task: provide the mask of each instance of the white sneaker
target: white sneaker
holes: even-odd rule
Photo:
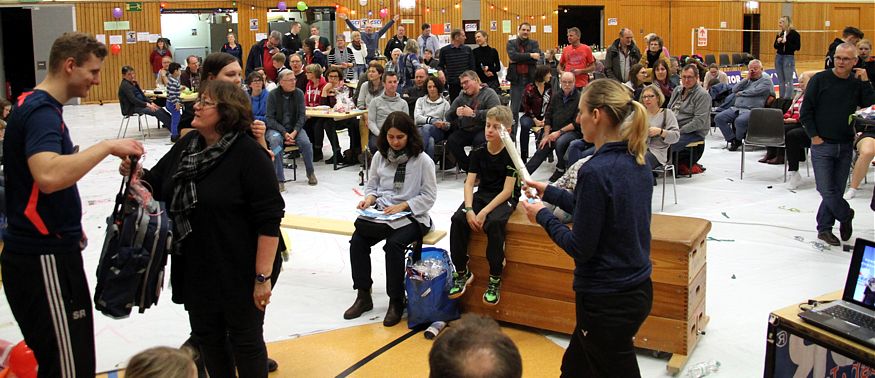
[[[798,171],[793,171],[789,173],[789,178],[787,184],[787,188],[791,190],[794,190],[798,188],[802,181],[802,178]]]
[[[847,191],[844,195],[843,197],[845,200],[849,200],[854,199],[857,191],[857,189],[851,188],[849,187]]]

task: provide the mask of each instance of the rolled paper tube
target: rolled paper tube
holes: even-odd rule
[[[524,184],[527,181],[531,181],[531,178],[520,155],[517,150],[513,141],[502,124],[499,131],[499,135],[509,154],[515,167],[519,173]],[[537,189],[529,187],[528,192],[535,198],[537,198]],[[534,202],[530,197],[530,202]]]

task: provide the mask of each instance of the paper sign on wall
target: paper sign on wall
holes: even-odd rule
[[[535,25],[531,25],[531,29],[530,32],[532,33],[536,33],[537,31],[537,26]]]
[[[441,45],[446,45],[450,44],[450,35],[448,34],[443,34],[438,36],[439,42],[440,40]]]
[[[149,42],[149,33],[147,32],[137,32],[136,34],[137,38],[137,42]]]
[[[553,31],[552,25],[545,25],[544,28],[543,32],[546,33],[552,33]]]
[[[614,26],[618,25],[618,22],[617,18],[608,18],[608,25],[610,26]]]
[[[708,38],[707,28],[701,27],[698,29],[697,36],[697,42],[698,40],[697,46],[700,47],[707,46]]]
[[[511,20],[502,20],[502,32],[505,33],[511,33]]]
[[[133,31],[128,31],[130,32],[126,32],[126,43],[129,44],[133,44],[137,42],[137,32]]]
[[[413,19],[402,19],[401,22],[401,24],[415,24],[415,20]]]
[[[448,22],[447,22],[445,23],[444,24],[444,33],[450,33],[452,30],[452,24]]]
[[[490,22],[490,31],[497,31],[497,21],[493,20],[491,21]]]
[[[98,34],[94,36],[96,37],[95,38],[99,43],[106,44],[106,35],[104,34]]]
[[[267,39],[268,34],[266,33],[256,33],[255,37],[256,41],[260,41],[262,40]]]
[[[161,36],[160,34],[149,34],[149,43],[156,43]]]
[[[259,20],[256,18],[254,18],[249,20],[249,30],[252,31],[257,31],[259,28]]]
[[[464,31],[467,32],[475,32],[478,30],[478,26],[477,23],[465,23],[464,26]]]
[[[443,28],[444,24],[436,23],[431,25],[432,29],[432,33],[430,34],[437,35],[441,35],[445,33],[444,29]]]
[[[123,42],[123,37],[120,35],[112,35],[109,37],[109,41],[111,45],[116,44],[122,44]]]
[[[725,21],[721,21],[720,24],[720,28],[727,28],[727,22]]]

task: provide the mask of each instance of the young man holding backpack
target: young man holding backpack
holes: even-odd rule
[[[5,248],[1,256],[3,283],[8,302],[27,344],[33,351],[39,365],[39,375],[47,377],[95,376],[95,355],[91,298],[83,266],[81,252],[87,242],[81,223],[81,204],[76,182],[109,155],[122,157],[143,155],[143,144],[132,139],[106,140],[75,154],[68,128],[62,117],[63,104],[74,97],[86,97],[91,87],[100,83],[100,70],[108,49],[92,37],[81,33],[67,33],[55,40],[50,52],[49,71],[45,79],[32,91],[21,94],[9,119],[4,143],[7,193],[8,227],[4,234]]]

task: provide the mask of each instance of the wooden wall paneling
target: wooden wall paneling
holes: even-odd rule
[[[671,5],[671,26],[672,34],[670,48],[671,53],[676,56],[690,54],[692,33],[692,29],[703,26],[709,29],[719,29],[720,21],[718,3],[714,2],[680,1],[674,1]],[[709,33],[708,45],[703,47],[694,46],[695,53],[703,55],[715,53],[719,48],[722,39],[719,35],[725,33]]]
[[[725,2],[719,2],[718,13],[719,20],[713,28],[719,28],[722,21],[727,21],[727,29],[743,29],[743,2]],[[716,57],[720,53],[739,53],[743,51],[743,32],[718,32],[718,44],[711,51]]]
[[[841,33],[806,33],[805,30],[827,30],[834,29],[834,27],[825,27],[824,22],[831,7],[831,4],[821,3],[794,3],[793,8],[794,17],[793,22],[796,28],[803,31],[800,33],[801,41],[801,49],[796,54],[797,65],[800,61],[823,61],[824,57],[829,45]]]
[[[540,2],[506,1],[498,1],[482,0],[480,9],[481,17],[481,27],[489,36],[490,45],[498,50],[500,59],[504,66],[509,65],[509,58],[506,49],[507,42],[512,35],[515,39],[519,25],[524,22],[530,23],[536,31],[530,34],[530,38],[537,41],[542,50],[555,49],[562,44],[566,44],[568,40],[559,42],[558,17],[556,11],[559,6],[555,0]],[[505,33],[502,26],[504,20],[510,20],[511,26],[509,33]],[[496,31],[490,31],[490,22],[495,20],[497,24]],[[548,25],[552,27],[552,33],[545,33],[544,27]]]
[[[761,29],[768,30],[776,30],[774,31],[760,33],[760,53],[758,57],[762,62],[774,62],[775,56],[775,50],[773,46],[777,32],[779,28],[778,21],[783,14],[783,3],[768,3],[760,2],[760,15]],[[764,65],[766,69],[772,68],[772,65],[768,64]]]

